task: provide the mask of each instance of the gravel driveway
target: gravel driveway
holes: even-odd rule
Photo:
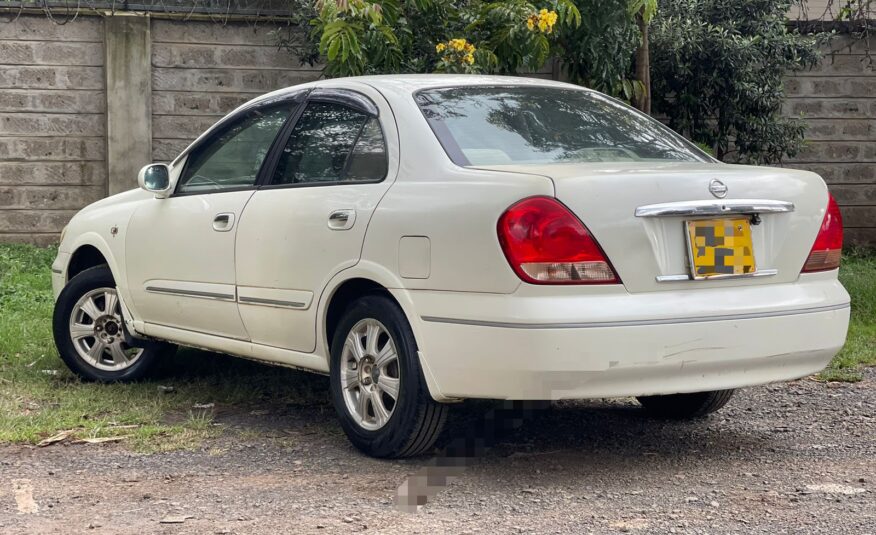
[[[453,407],[459,425],[454,436],[464,436],[468,429],[491,429],[479,415],[495,414],[505,429],[462,468],[455,469],[447,487],[431,496],[417,514],[399,511],[395,504],[397,490],[411,474],[436,473],[436,459],[384,462],[363,457],[350,447],[326,405],[238,413],[220,407],[216,420],[230,427],[222,437],[208,442],[201,450],[148,455],[132,453],[117,445],[0,446],[0,533],[287,533],[374,532],[393,533],[876,533],[876,369],[869,369],[859,384],[824,384],[808,380],[749,389],[738,393],[727,408],[705,420],[684,423],[647,420],[630,400],[563,403],[527,414],[522,425],[477,403]]]

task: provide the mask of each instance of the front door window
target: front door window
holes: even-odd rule
[[[292,106],[288,103],[272,107],[254,109],[221,130],[217,134],[195,149],[189,156],[177,188],[177,193],[210,193],[245,188],[254,186],[261,166],[270,148],[273,141],[292,111]]]

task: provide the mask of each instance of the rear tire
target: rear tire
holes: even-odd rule
[[[688,419],[702,417],[721,409],[730,400],[735,390],[726,390],[654,396],[645,396],[636,398],[648,413],[658,417],[676,419]]]
[[[332,399],[343,429],[351,442],[362,452],[377,458],[398,458],[424,454],[432,448],[446,421],[447,406],[434,401],[429,393],[419,361],[416,341],[404,313],[396,303],[383,295],[368,295],[353,302],[345,312],[338,325],[331,345],[330,382]]]
[[[102,265],[84,270],[71,279],[61,292],[55,304],[53,316],[53,335],[60,357],[72,372],[84,380],[108,383],[135,381],[148,375],[160,359],[175,352],[176,345],[158,342],[148,342],[144,348],[135,348],[124,343],[123,321],[115,282],[108,266]]]

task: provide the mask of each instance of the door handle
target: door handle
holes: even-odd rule
[[[351,209],[344,209],[342,210],[335,210],[329,215],[328,222],[328,227],[333,230],[347,230],[353,227],[356,217],[356,211]]]
[[[227,212],[229,213],[220,213],[215,216],[213,222],[213,230],[220,232],[226,232],[230,230],[233,226],[235,217],[233,213]]]

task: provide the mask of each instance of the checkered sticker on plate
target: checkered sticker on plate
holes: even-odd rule
[[[750,221],[746,217],[736,219],[720,219],[688,221],[687,226],[690,244],[692,275],[697,279],[721,276],[741,275],[754,273],[756,269],[752,243]]]

